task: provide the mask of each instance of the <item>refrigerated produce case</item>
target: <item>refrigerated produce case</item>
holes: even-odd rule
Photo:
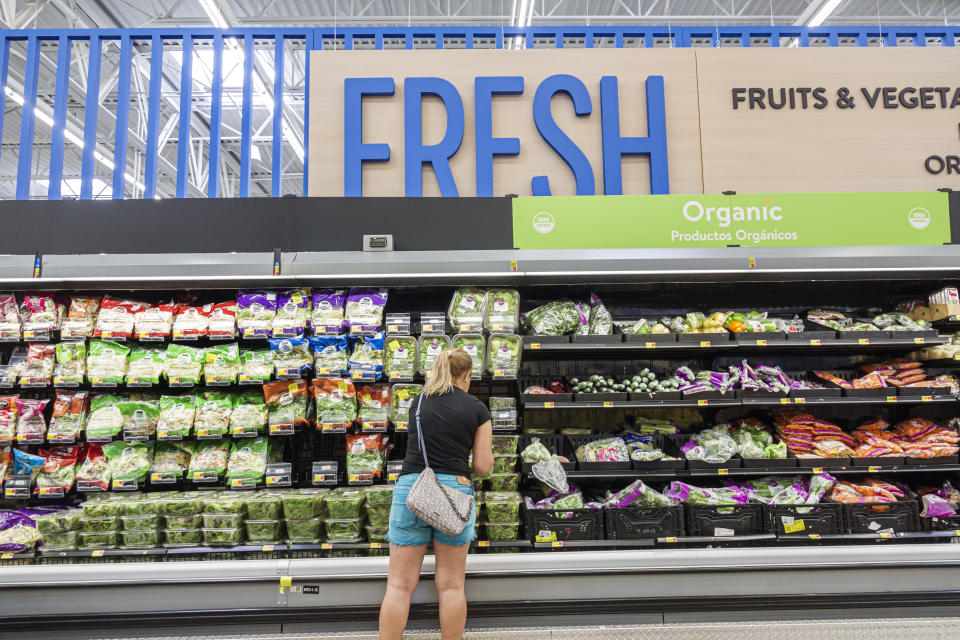
[[[520,539],[507,542],[480,537],[467,564],[471,617],[545,619],[574,615],[602,615],[629,621],[701,619],[811,617],[837,609],[905,616],[955,612],[960,522],[931,525],[914,503],[904,518],[856,527],[856,505],[825,504],[815,519],[803,512],[804,529],[784,530],[784,514],[760,504],[747,504],[733,513],[686,505],[654,513],[578,512],[555,528],[536,521],[534,510],[524,510]],[[0,290],[116,293],[152,300],[186,289],[212,299],[243,289],[389,287],[388,314],[445,311],[456,287],[517,288],[522,303],[599,294],[617,319],[632,319],[654,310],[762,309],[786,313],[814,307],[890,308],[902,299],[919,298],[956,280],[960,267],[960,249],[945,247],[678,250],[401,252],[374,256],[359,253],[83,255],[43,257],[41,278],[30,278],[34,257],[0,256]],[[385,542],[364,541],[126,549],[97,549],[3,555],[0,559],[1,622],[10,634],[76,628],[151,629],[174,625],[261,624],[334,624],[374,616],[386,573]],[[571,392],[554,401],[522,393],[526,386],[598,371],[621,374],[644,366],[667,371],[682,365],[712,369],[745,359],[805,372],[883,361],[950,341],[953,326],[939,324],[935,334],[799,340],[785,336],[684,342],[628,341],[624,336],[549,340],[525,335],[518,380],[482,375],[473,388],[482,398],[511,397],[517,409],[516,428],[621,427],[634,415],[672,416],[688,433],[739,413],[797,408],[834,417],[884,416],[892,423],[915,415],[943,421],[958,416],[956,394],[907,395],[893,390],[882,395],[651,397],[624,393],[608,400]],[[957,460],[863,464],[851,460],[825,469],[779,462],[645,466],[632,461],[618,467],[579,466],[572,457],[567,479],[589,491],[616,490],[637,479],[658,487],[674,481],[710,485],[769,475],[811,476],[825,471],[839,478],[879,476],[918,485],[957,477]],[[300,471],[318,460],[336,459],[339,485],[351,482],[338,455],[344,435],[308,429],[291,435],[284,460]],[[415,598],[414,619],[435,614],[435,594],[423,587]],[[573,447],[579,436],[556,433],[554,454]],[[538,483],[521,467],[521,491],[535,491]],[[926,364],[950,373],[952,360]],[[292,485],[312,484],[306,476],[293,478]],[[0,347],[7,352],[22,343],[13,340]],[[406,436],[389,427],[399,446]],[[293,444],[309,438],[309,448]]]

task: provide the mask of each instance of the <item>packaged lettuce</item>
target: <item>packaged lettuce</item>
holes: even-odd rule
[[[254,478],[258,480],[262,479],[267,465],[277,462],[281,459],[282,445],[276,440],[259,437],[258,438],[239,440],[234,441],[231,451],[231,455],[228,463],[227,478]]]
[[[159,415],[159,409],[157,403],[152,401],[135,401],[130,400],[117,403],[117,407],[120,411],[122,423],[122,430],[126,436],[144,436],[151,437],[155,436]]]
[[[517,491],[519,485],[520,473],[503,473],[501,474],[491,474],[489,479],[490,481],[490,486],[492,491]]]
[[[533,464],[542,461],[546,461],[551,459],[552,455],[545,445],[542,444],[538,438],[531,438],[531,442],[521,453],[521,459],[523,463]]]
[[[442,352],[450,348],[451,344],[450,337],[443,335],[422,335],[419,340],[419,373],[425,376],[429,374],[436,359]]]
[[[92,383],[110,382],[119,384],[123,383],[127,368],[127,358],[130,351],[129,347],[112,341],[91,339],[86,364],[88,380]]]
[[[194,420],[194,431],[196,435],[202,437],[228,434],[229,432],[233,401],[230,393],[219,391],[205,391],[198,399]]]
[[[227,301],[208,305],[210,309],[209,322],[209,334],[211,337],[228,338],[232,338],[236,336],[236,323],[237,307],[235,301]]]
[[[292,543],[314,543],[320,541],[320,530],[322,522],[320,518],[288,518],[285,522],[287,533],[287,540]]]
[[[103,446],[103,451],[109,462],[113,481],[134,480],[140,483],[144,481],[150,470],[153,457],[153,442],[137,442],[127,443],[119,441],[114,441]]]
[[[188,476],[192,478],[196,474],[213,473],[220,477],[225,473],[228,461],[230,445],[230,441],[206,441],[197,443],[197,447],[191,459],[188,469]]]
[[[484,317],[484,328],[490,332],[516,332],[519,327],[519,295],[517,291],[512,289],[492,289],[487,292],[487,304]]]
[[[394,384],[391,389],[391,421],[396,425],[407,425],[410,408],[413,402],[423,391],[423,386],[418,384]]]
[[[120,515],[121,511],[119,495],[115,494],[94,494],[90,496],[80,505],[83,513],[83,518],[89,518],[91,519],[107,517],[112,519]],[[85,529],[82,518],[80,524],[81,529],[92,530],[88,528]]]
[[[385,354],[385,373],[389,380],[402,379],[412,379],[417,369],[417,339],[412,336],[390,336],[386,339]]]
[[[172,334],[174,339],[207,336],[209,333],[209,328],[210,316],[213,305],[205,305],[201,307],[191,306],[180,306],[177,310],[172,327]]]
[[[243,349],[240,354],[241,364],[240,362],[239,378],[240,382],[259,381],[266,381],[271,379],[274,370],[273,361],[273,352],[268,349],[263,349],[251,350]]]
[[[17,414],[16,434],[18,442],[23,441],[44,440],[47,426],[44,415],[45,408],[50,400],[44,400],[21,398],[16,398],[15,403]]]
[[[313,379],[311,389],[316,405],[317,424],[349,424],[355,421],[357,416],[356,393],[353,383],[348,379],[324,378]]]
[[[122,530],[129,531],[142,531],[159,528],[161,524],[161,516],[157,514],[140,515],[120,516]]]
[[[202,533],[201,529],[192,528],[190,529],[168,529],[164,530],[165,546],[169,547],[186,546],[197,546],[201,544],[202,540]]]
[[[492,438],[492,448],[494,455],[511,455],[516,456],[518,449],[519,441],[519,437],[514,435],[494,435]],[[549,451],[547,456],[549,459]]]
[[[173,343],[168,345],[164,360],[164,371],[170,383],[175,384],[187,383],[200,384],[204,355],[203,349]]]
[[[520,522],[505,523],[488,522],[484,525],[488,541],[509,541],[518,540]]]
[[[277,296],[275,292],[267,291],[240,291],[237,297],[237,325],[243,336],[269,336],[272,332],[274,318],[277,308]]]
[[[123,422],[123,417],[117,405],[123,400],[119,396],[111,395],[99,395],[93,397],[90,404],[90,414],[87,420],[86,429],[87,440],[114,437],[121,433]]]
[[[204,543],[210,545],[237,545],[241,543],[243,539],[244,530],[241,528],[202,528]]]
[[[613,320],[611,315],[599,297],[595,294],[591,293],[591,310],[589,318],[589,335],[611,335],[613,332]]]
[[[54,403],[52,416],[47,434],[48,440],[66,440],[78,438],[83,427],[89,410],[89,391],[57,391]]]
[[[297,489],[283,492],[282,497],[283,517],[288,518],[313,518],[324,514],[324,498],[331,492],[321,489]]]
[[[248,497],[246,502],[247,506],[247,513],[249,520],[278,520],[282,515],[282,504],[283,492],[269,491],[260,491]]]
[[[262,433],[268,423],[268,410],[261,392],[249,392],[236,395],[233,399],[233,407],[230,419],[230,432],[235,435],[246,435],[250,433]]]
[[[197,397],[191,394],[178,396],[161,396],[157,403],[159,410],[157,425],[157,433],[159,438],[177,437],[184,438],[190,435],[194,421],[197,403]]]
[[[361,514],[361,508],[364,502],[365,497],[364,490],[357,488],[352,488],[342,487],[326,494],[324,500],[327,510],[329,519],[339,520],[359,518]]]
[[[256,520],[250,519],[245,522],[248,542],[265,543],[274,543],[279,542],[281,535],[283,524],[280,520],[275,519],[271,520]]]
[[[365,509],[368,523],[372,526],[379,527],[387,527],[389,524],[389,518],[391,509],[391,505],[387,504],[388,505],[367,505]]]
[[[384,351],[384,336],[382,332],[371,336],[363,335],[351,337],[352,351],[348,361],[349,370],[352,374],[357,372],[364,373],[374,373],[379,374],[383,371]]]
[[[16,401],[20,397],[15,395],[0,396],[0,440],[5,441],[12,441],[16,439],[16,424],[17,420]],[[16,384],[14,379],[10,384]]]
[[[208,383],[215,382],[225,382],[236,383],[240,370],[240,362],[239,347],[237,343],[230,343],[226,344],[216,344],[204,349],[203,360],[203,376]]]
[[[243,523],[243,515],[239,513],[202,513],[201,518],[204,527],[216,529],[231,528],[241,527]]]
[[[531,335],[546,335],[557,336],[570,334],[576,331],[581,325],[581,316],[575,304],[568,300],[561,300],[547,303],[521,315],[524,324],[529,328]]]
[[[448,310],[448,317],[453,328],[458,331],[476,331],[482,328],[487,304],[487,294],[485,290],[474,288],[463,288],[455,291]]]
[[[100,297],[71,296],[68,313],[63,319],[61,325],[61,338],[85,338],[93,335],[95,321],[100,305]],[[18,322],[13,322],[12,330],[19,330]],[[11,325],[3,326],[7,323],[0,322],[0,328],[6,329]],[[7,294],[0,294],[0,305]],[[0,319],[6,316],[0,308]],[[15,298],[13,303],[15,308]]]
[[[390,386],[386,384],[368,384],[358,387],[357,394],[359,408],[358,417],[363,426],[381,426],[386,427],[390,417]]]
[[[55,299],[52,293],[44,292],[24,294],[20,307],[20,317],[24,331],[54,331],[58,326],[59,316]]]
[[[54,384],[79,384],[83,382],[85,371],[86,347],[84,341],[62,342],[55,346],[56,362],[53,374]]]
[[[91,549],[107,549],[116,547],[118,543],[118,532],[114,530],[109,531],[97,532],[81,532],[78,534],[79,542],[78,548],[82,550]]]
[[[139,338],[149,337],[160,338],[168,338],[171,334],[173,319],[178,306],[171,300],[147,307],[138,310],[134,317],[134,333]]]
[[[314,355],[314,370],[317,375],[345,375],[348,371],[349,350],[347,336],[322,335],[311,338],[309,343]]]
[[[472,376],[475,380],[481,378],[483,370],[486,342],[485,337],[481,334],[469,334],[461,333],[454,336],[451,348],[464,350],[472,358]]]
[[[112,476],[109,461],[104,453],[100,444],[96,443],[89,443],[86,449],[85,456],[78,467],[76,474],[76,480],[91,483],[102,491],[108,491],[110,487]]]
[[[199,494],[195,492],[186,492],[182,493],[172,493],[163,497],[158,500],[161,513],[169,517],[191,517],[200,513],[201,509],[199,498]]]
[[[510,473],[515,471],[516,468],[517,454],[507,454],[505,455],[495,455],[494,460],[493,473]]]
[[[386,542],[387,535],[389,527],[377,527],[369,525],[365,527],[367,534],[367,538],[369,542]]]
[[[388,485],[370,485],[364,489],[367,506],[389,506],[392,502],[394,485],[386,484]]]
[[[308,389],[307,382],[303,379],[292,381],[281,381],[265,384],[263,388],[264,397],[268,410],[268,424],[272,430],[277,427],[306,427],[310,425],[307,419],[308,397]]]
[[[350,289],[345,308],[345,324],[350,334],[367,333],[376,333],[381,331],[383,313],[388,297],[388,290],[379,288],[355,288]]]
[[[159,384],[163,372],[166,351],[159,348],[136,345],[131,348],[126,379],[128,383],[144,383]]]
[[[178,441],[174,442],[160,442],[156,446],[150,472],[155,473],[174,473],[179,478],[185,473],[193,456],[196,447],[195,443],[187,441]]]
[[[105,516],[89,517],[87,516],[80,518],[80,530],[83,532],[93,533],[98,532],[110,532],[119,529],[119,515],[116,516]],[[122,502],[118,500],[115,505],[118,515],[122,506]]]
[[[312,308],[311,324],[314,334],[338,334],[343,331],[344,323],[344,311],[346,290],[320,290],[314,292],[312,296]]]
[[[519,370],[522,344],[520,336],[513,334],[490,334],[486,359],[487,370],[495,377],[516,377]]]
[[[488,522],[495,522],[512,523],[518,521],[519,517],[519,509],[522,499],[519,493],[515,492],[496,492],[490,491],[483,494],[483,503],[486,508]]]
[[[80,446],[73,446],[56,446],[48,450],[39,450],[40,454],[45,460],[35,480],[34,494],[38,495],[50,490],[58,490],[65,494],[69,492],[73,487],[76,471],[76,466],[81,453]]]
[[[362,480],[377,479],[381,477],[389,450],[389,439],[386,434],[379,433],[375,434],[355,434],[346,436],[346,472],[349,478],[358,478]]]
[[[329,542],[354,542],[361,539],[363,522],[363,519],[358,519],[340,520],[327,520],[325,524],[326,530],[326,540]]]
[[[276,314],[273,320],[273,333],[274,337],[303,336],[311,318],[311,298],[309,289],[291,289],[280,293],[278,297],[278,306]]]
[[[158,547],[162,538],[162,534],[157,530],[125,530],[120,533],[123,547],[133,549]]]
[[[313,363],[313,358],[307,338],[301,337],[297,338],[272,338],[267,341],[273,354],[273,360],[278,376],[286,376],[298,374],[307,371]]]

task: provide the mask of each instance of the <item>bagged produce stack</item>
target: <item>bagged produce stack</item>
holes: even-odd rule
[[[160,511],[163,516],[165,528],[163,532],[165,547],[188,547],[199,546],[203,544],[203,519],[200,514],[202,509],[199,492],[188,492],[178,493],[172,492],[159,498]]]
[[[491,491],[516,491],[519,485],[520,476],[517,470],[518,450],[519,440],[517,436],[503,435],[495,435],[492,439],[492,448],[494,455],[494,464],[488,483]]]
[[[121,502],[123,497],[115,494],[102,494],[87,500],[81,506],[83,514],[79,521],[79,532],[77,536],[77,545],[79,549],[99,549],[114,548],[119,544],[120,517],[122,510]]]
[[[842,431],[837,425],[818,419],[809,414],[797,411],[786,411],[775,417],[776,434],[786,444],[789,451],[799,458],[849,457],[854,455],[853,448],[857,446],[857,441],[851,436]]]
[[[203,537],[204,545],[237,545],[243,543],[245,536],[244,522],[246,515],[246,505],[245,498],[242,494],[227,492],[203,493],[200,499]]]
[[[394,485],[370,485],[365,490],[365,511],[367,518],[366,534],[368,542],[385,542],[389,525],[389,520],[393,495]]]
[[[313,544],[321,541],[321,532],[326,511],[327,505],[325,498],[330,495],[330,491],[319,489],[299,489],[283,493],[282,500],[284,522],[286,529],[287,541],[292,544],[303,543]]]
[[[245,524],[248,543],[265,544],[275,544],[281,542],[284,530],[284,523],[281,518],[282,512],[282,498],[284,494],[276,491],[265,490],[246,495],[247,518]]]
[[[325,541],[330,542],[354,543],[363,540],[365,521],[363,507],[366,497],[363,489],[346,487],[340,487],[326,494],[324,502],[327,510]],[[382,515],[382,511],[377,513],[378,516]]]
[[[42,549],[46,551],[59,550],[71,550],[77,547],[77,533],[83,513],[82,509],[64,509],[38,515],[34,517],[37,532],[42,536]]]

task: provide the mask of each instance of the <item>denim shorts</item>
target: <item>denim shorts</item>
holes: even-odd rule
[[[475,529],[476,511],[474,507],[469,522],[462,532],[456,536],[450,536],[436,530],[411,512],[405,505],[409,491],[419,474],[404,474],[398,479],[394,490],[389,522],[388,541],[401,546],[416,546],[427,545],[433,540],[443,545],[458,546],[470,543],[475,537]],[[456,489],[468,495],[473,495],[472,484],[463,485],[458,482],[456,475],[444,474],[437,474],[438,480],[445,485]]]

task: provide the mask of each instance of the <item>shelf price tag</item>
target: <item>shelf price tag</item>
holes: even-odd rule
[[[767,346],[767,340],[763,339],[760,339],[756,340],[756,346]]]
[[[615,406],[614,405],[614,403],[612,402],[603,402],[603,407],[607,408]]]
[[[91,557],[97,558],[102,557],[106,554],[104,550],[95,550],[91,552]]]
[[[534,350],[538,350],[541,348],[541,344],[539,343],[533,343],[529,345],[530,349]]]
[[[810,339],[809,342],[811,346],[820,346],[821,344],[821,340],[819,339]]]
[[[381,549],[384,545],[380,542],[372,542],[370,543],[369,544],[369,548],[372,549]]]
[[[266,552],[270,552],[275,550],[275,545],[263,545],[261,549],[261,551]]]
[[[698,400],[697,402],[697,406],[708,406],[709,404],[709,400]]]
[[[863,345],[868,345],[870,344],[870,340],[866,338],[860,338],[862,339],[858,339],[858,344]]]
[[[821,535],[819,534],[809,534],[809,536],[808,536],[810,540],[819,540],[821,539]]]
[[[490,547],[490,541],[477,541],[477,546],[482,548],[489,547]]]
[[[650,349],[656,348],[657,344],[656,342],[645,342],[645,348]]]
[[[543,408],[547,409],[556,407],[554,402],[544,402],[543,404]]]
[[[0,554],[0,559],[9,559],[13,558],[15,554],[12,552],[3,552],[5,553]]]
[[[877,535],[882,539],[889,539],[894,537],[894,534],[890,532],[881,532]]]
[[[398,422],[396,423],[395,424],[395,431],[401,432],[406,431],[408,431],[408,422]]]
[[[897,401],[897,397],[895,396],[887,396],[886,398],[886,402],[889,403],[896,403]]]
[[[321,549],[324,550],[329,550],[333,549],[333,544],[331,543],[321,543]]]
[[[676,537],[668,537],[664,538],[664,543],[676,543],[678,542],[678,538]]]
[[[867,472],[870,473],[877,473],[880,471],[880,467],[876,466],[868,466],[867,468]]]
[[[717,469],[717,474],[723,476],[723,475],[727,475],[729,474],[729,470],[727,469]]]
[[[553,541],[550,545],[554,548],[559,548],[564,546],[564,542],[562,541]]]
[[[925,342],[925,338],[921,337],[917,337],[919,338],[914,338],[914,343],[917,344],[924,344]]]
[[[312,482],[313,486],[336,485],[338,476],[338,461],[317,461],[313,463],[311,472]]]
[[[933,398],[932,396],[921,396],[921,402],[930,402],[934,399]]]
[[[292,463],[271,463],[266,466],[264,479],[267,486],[280,487],[288,487],[292,485]]]
[[[803,519],[798,519],[793,522],[788,524],[784,522],[783,528],[785,533],[789,534],[794,533],[805,530],[805,523]]]
[[[824,469],[815,467],[811,470],[813,474],[817,475],[822,474],[824,473]]]
[[[702,348],[708,348],[712,345],[710,341],[700,341],[699,346]]]
[[[799,398],[794,398],[794,403],[797,404],[805,404],[806,400],[806,398],[802,397],[797,397]]]
[[[386,466],[387,478],[388,483],[395,483],[399,477],[400,473],[402,469],[402,461],[389,461]]]
[[[790,398],[781,398],[780,400],[780,404],[789,404],[790,402]]]

